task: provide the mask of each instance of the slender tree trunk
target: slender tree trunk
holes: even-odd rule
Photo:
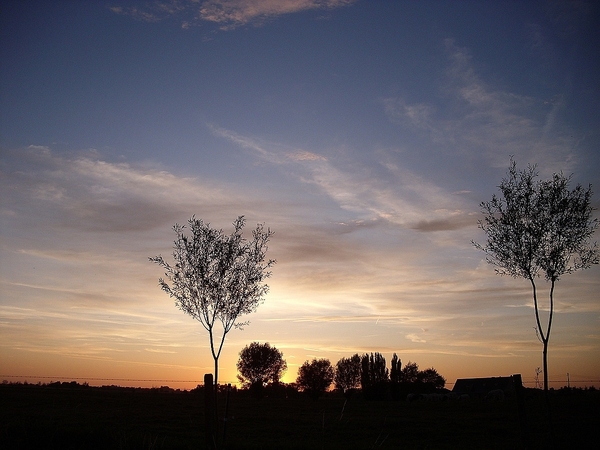
[[[548,339],[543,340],[543,364],[544,386],[544,391],[546,396],[547,396],[548,390]]]
[[[219,425],[218,414],[218,363],[219,353],[215,353],[214,342],[214,338],[212,328],[207,331],[209,331],[209,336],[211,351],[214,361],[214,388],[213,392],[214,396],[214,413],[214,432],[216,447],[218,448]]]
[[[219,370],[218,366],[218,362],[224,343],[226,335],[229,330],[224,326],[223,334],[219,344],[218,351],[215,350],[214,341],[213,342],[214,336],[211,328],[209,331],[211,350],[213,356],[214,362],[214,406],[215,428],[215,435],[219,436],[219,426],[218,403],[218,374]]]
[[[548,348],[550,332],[553,318],[553,295],[555,280],[551,280],[552,283],[550,291],[550,308],[547,327],[545,333],[542,327],[540,318],[536,287],[534,279],[531,276],[530,281],[532,286],[534,303],[534,308],[538,334],[543,346],[543,366],[544,386],[544,390],[546,397],[549,389],[548,374]]]
[[[215,430],[215,421],[213,404],[214,400],[214,391],[213,374],[205,374],[204,377],[205,399],[205,418],[206,448],[209,449],[217,450],[218,447],[217,442],[217,436]]]
[[[218,449],[220,447],[219,442],[219,426],[218,403],[218,356],[213,355],[214,359],[214,370],[215,374],[214,383],[214,425],[215,441]]]
[[[546,334],[544,341],[543,359],[544,369],[544,389],[547,394],[549,388],[548,383],[548,346],[552,324],[553,318],[553,314],[554,304],[553,295],[555,284],[555,280],[553,277],[551,280],[551,287],[549,296],[550,304],[550,309],[549,313],[548,324]]]
[[[209,334],[209,340],[211,352],[215,365],[214,382],[215,386],[217,385],[218,375],[218,356],[215,351],[214,344],[214,340],[212,327],[211,326],[208,330]]]
[[[556,448],[554,443],[555,443],[554,431],[552,415],[552,409],[551,405],[549,392],[548,359],[548,347],[549,335],[551,320],[551,315],[550,317],[546,337],[543,342],[543,361],[544,383],[544,394],[546,406],[546,417],[548,429],[548,434],[550,435],[552,444],[551,448]]]
[[[214,355],[214,384],[216,388],[218,385],[218,357],[215,357]]]
[[[550,309],[547,328],[545,333],[541,326],[537,297],[536,286],[533,278],[529,277],[530,281],[532,285],[534,301],[534,306],[538,335],[543,345],[543,364],[544,386],[544,395],[546,406],[546,415],[548,428],[552,443],[554,444],[554,432],[552,422],[552,415],[549,395],[548,366],[548,346],[553,317],[553,294],[555,282],[555,279],[551,279],[550,300]]]

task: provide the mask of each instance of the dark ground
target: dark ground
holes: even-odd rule
[[[241,392],[231,392],[226,437],[226,449],[527,449],[523,442],[516,398],[508,396],[504,402],[488,402],[474,398],[464,401],[429,402],[381,401],[365,401],[358,397],[346,402],[342,396],[330,395],[315,401],[300,395],[284,398],[253,399]],[[179,392],[156,389],[99,388],[64,383],[44,386],[11,384],[0,385],[0,448],[13,449],[192,449],[205,448],[203,392]],[[525,398],[526,428],[533,449],[600,449],[600,390],[565,390],[551,392],[552,427],[548,426],[543,397],[540,392],[528,390]],[[224,396],[219,402],[222,410],[226,401]]]

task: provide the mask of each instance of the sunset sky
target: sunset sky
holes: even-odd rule
[[[308,358],[329,358],[332,363],[356,353],[377,352],[437,369],[451,384],[456,378],[521,374],[530,387],[542,362],[528,281],[498,276],[471,242],[485,240],[477,225],[480,202],[492,198],[513,157],[520,168],[536,163],[542,178],[560,171],[595,189],[594,207],[600,206],[600,5],[593,1],[188,0],[88,1],[3,1],[0,14],[0,379],[31,382],[56,380],[139,386],[195,387],[212,368],[207,334],[200,324],[180,311],[157,284],[164,271],[147,258],[161,254],[170,259],[174,223],[184,223],[193,215],[230,234],[235,217],[245,215],[249,230],[261,222],[274,231],[267,256],[277,260],[265,300],[244,329],[230,332],[220,363],[220,382],[235,382],[238,352],[251,341],[268,342],[282,351],[289,367],[284,382],[294,381],[298,367]],[[556,312],[550,342],[549,376],[553,386],[564,386],[569,372],[572,386],[600,385],[600,267],[561,278],[556,289]],[[545,302],[548,285],[540,281]]]

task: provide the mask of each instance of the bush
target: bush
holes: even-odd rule
[[[286,362],[283,358],[283,353],[268,343],[261,344],[257,342],[254,342],[242,349],[237,365],[239,373],[238,378],[244,388],[248,388],[254,396],[259,398],[263,396],[264,387],[269,383],[274,384],[278,384],[281,377],[287,368]]]
[[[317,399],[327,391],[333,382],[334,376],[334,370],[329,360],[327,359],[313,359],[311,362],[305,361],[298,371],[297,384],[300,390],[306,393],[312,398]]]
[[[334,380],[336,388],[338,389],[347,397],[355,390],[359,387],[361,379],[361,360],[359,355],[356,354],[349,358],[343,358],[338,361],[336,365]]]

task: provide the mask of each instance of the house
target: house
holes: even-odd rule
[[[501,390],[507,395],[511,395],[515,393],[516,388],[522,388],[522,379],[520,374],[514,374],[514,375],[503,377],[473,378],[457,379],[452,390],[452,392],[458,395],[468,394],[469,396],[476,397],[483,397],[489,392],[495,390]]]

